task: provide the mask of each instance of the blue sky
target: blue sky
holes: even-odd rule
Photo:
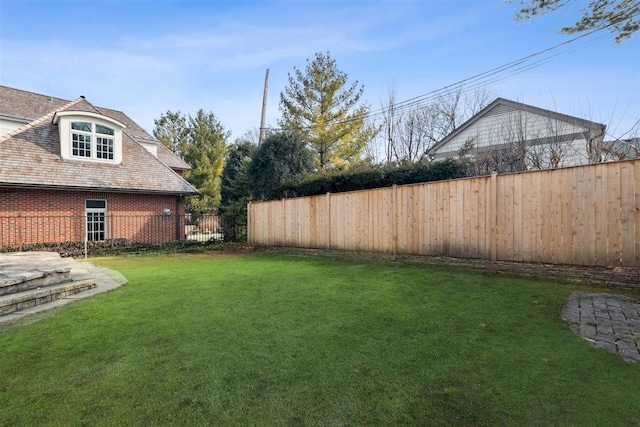
[[[229,143],[249,129],[259,127],[265,71],[270,68],[267,125],[277,126],[279,97],[294,66],[301,69],[316,52],[330,52],[349,79],[365,85],[363,100],[377,110],[393,82],[399,101],[425,94],[571,39],[554,30],[575,20],[574,9],[564,9],[552,15],[521,23],[513,22],[515,4],[505,4],[502,0],[344,1],[171,1],[155,0],[69,1],[0,0],[0,84],[72,100],[83,94],[96,105],[122,110],[151,133],[154,119],[168,109],[194,115],[201,108],[213,112],[232,134]],[[640,118],[640,34],[618,46],[605,30],[553,51],[524,71],[500,74],[487,87],[499,96],[607,124],[610,133],[618,137]]]

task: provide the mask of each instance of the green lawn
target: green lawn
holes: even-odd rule
[[[506,278],[425,266],[252,254],[248,255],[173,255],[95,259],[96,263],[119,270],[131,281],[124,287],[96,298],[75,303],[35,323],[0,332],[0,426],[35,425],[319,425],[560,425],[627,426],[640,424],[640,365],[629,364],[575,336],[559,317],[571,288],[546,281]]]

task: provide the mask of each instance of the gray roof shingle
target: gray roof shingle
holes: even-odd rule
[[[0,85],[0,113],[22,118],[34,120],[68,104],[71,101],[12,88]]]

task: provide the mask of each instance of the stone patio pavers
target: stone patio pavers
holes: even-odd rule
[[[573,292],[566,303],[562,318],[567,321],[571,329],[577,334],[596,346],[618,354],[627,362],[636,362],[640,360],[640,301],[626,296],[615,294]]]

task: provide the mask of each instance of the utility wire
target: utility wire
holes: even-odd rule
[[[622,15],[619,20],[603,24],[587,32],[558,44],[483,72],[437,89],[388,106],[383,107],[334,122],[332,124],[346,124],[351,122],[384,115],[392,109],[395,113],[435,100],[451,91],[458,90],[465,93],[483,86],[511,78],[551,61],[560,56],[583,49],[589,44],[604,36],[588,41],[575,49],[568,51],[561,51],[533,61],[541,56],[576,42],[591,35],[609,28],[626,19],[640,16],[640,12],[636,12],[629,15]],[[271,131],[302,130],[312,130],[319,126],[304,126],[293,128],[267,128]],[[630,6],[629,11],[640,6],[640,1]]]
[[[405,105],[413,105],[427,99],[434,99],[434,95],[449,91],[469,83],[499,74],[512,68],[516,67],[544,54],[575,42],[597,32],[607,29],[615,25],[622,20],[640,15],[640,11],[627,16],[623,15],[616,21],[603,24],[587,32],[561,43],[500,66],[478,74],[419,96],[394,104],[393,108],[401,108]],[[380,109],[371,111],[370,114],[375,115],[388,109],[386,106]],[[640,5],[640,1],[630,6],[629,10],[632,10]],[[552,57],[561,55],[561,53],[552,56]]]

